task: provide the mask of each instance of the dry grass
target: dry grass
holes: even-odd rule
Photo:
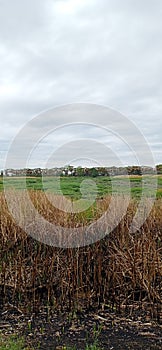
[[[36,312],[40,310],[42,305],[46,305],[47,309],[72,310],[94,307],[108,307],[120,312],[126,311],[131,313],[139,309],[144,311],[153,318],[160,321],[162,316],[162,311],[161,307],[162,297],[162,199],[157,199],[147,221],[137,233],[129,233],[129,226],[137,207],[137,200],[131,200],[127,213],[115,229],[106,237],[89,246],[78,248],[69,248],[65,249],[48,246],[33,239],[15,224],[8,210],[3,192],[0,197],[0,228],[1,232],[0,241],[0,306],[7,302],[13,303],[24,312]],[[96,205],[88,212],[70,215],[53,208],[42,192],[31,191],[30,196],[34,205],[47,220],[65,227],[80,227],[82,233],[84,226],[97,219],[107,210],[110,202],[110,197],[98,201]],[[118,197],[116,205],[118,209],[123,206],[124,197]]]

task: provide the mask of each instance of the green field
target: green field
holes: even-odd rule
[[[71,176],[67,177],[45,177],[42,182],[42,177],[29,177],[25,178],[19,177],[4,178],[5,184],[5,188],[21,190],[26,186],[28,190],[32,189],[36,190],[40,190],[53,192],[57,194],[62,194],[70,197],[75,200],[79,199],[83,196],[89,195],[93,195],[99,198],[103,197],[108,194],[127,194],[131,193],[131,196],[134,197],[139,198],[142,193],[148,197],[152,197],[155,193],[154,188],[157,179],[157,198],[162,197],[162,175],[155,177],[149,176],[143,176],[143,180],[145,183],[143,190],[142,187],[142,177],[140,176],[125,177],[123,176],[119,177],[115,176],[113,177],[99,176],[95,178],[85,177],[75,177]],[[0,178],[0,191],[4,190],[3,189],[3,180],[4,179]],[[84,183],[84,195],[81,192],[81,187]],[[87,180],[91,180],[91,184],[87,183]],[[58,187],[58,181],[60,181],[60,187]],[[95,188],[92,184],[96,184]]]

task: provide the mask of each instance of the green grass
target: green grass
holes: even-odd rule
[[[16,339],[18,338],[12,335],[13,336],[4,336],[0,334],[0,350],[7,350],[5,349],[14,350],[32,350],[31,348],[27,347],[25,347],[24,339],[20,338],[21,339]]]
[[[26,185],[28,190],[41,190],[46,191],[53,192],[57,194],[62,194],[71,198],[75,200],[82,198],[82,194],[80,188],[83,181],[90,180],[97,185],[97,190],[85,183],[85,193],[93,195],[99,198],[103,197],[108,194],[129,194],[131,188],[131,196],[136,198],[140,198],[142,191],[142,177],[138,176],[130,177],[130,183],[128,177],[120,176],[122,177],[108,177],[100,176],[95,178],[83,177],[60,177],[60,189],[58,187],[57,181],[59,178],[57,177],[44,177],[43,183],[41,177],[26,177]],[[11,178],[6,178],[6,188],[20,190],[24,189],[24,179],[17,177],[13,177]],[[147,181],[147,185],[145,191],[144,189],[144,194],[149,197],[153,196],[153,192],[151,189],[151,185],[152,177],[148,175],[143,178]],[[157,198],[162,197],[162,177],[160,174],[157,178],[158,185]],[[0,191],[4,190],[3,189],[3,180],[1,176],[0,181]]]
[[[23,338],[18,339],[18,338],[12,335],[10,336],[2,336],[0,333],[0,350],[8,350],[6,349],[13,350],[32,350],[31,346],[30,348],[25,346],[25,343]],[[101,350],[101,349],[95,342],[94,344],[88,345],[86,345],[85,350]],[[58,347],[62,350],[79,350],[76,346],[72,347],[64,346],[60,347]]]

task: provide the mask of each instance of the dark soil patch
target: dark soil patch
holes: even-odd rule
[[[104,310],[84,312],[70,312],[47,314],[47,310],[43,309],[40,312],[37,316],[32,315],[28,316],[23,314],[19,309],[9,304],[4,306],[0,320],[0,331],[4,334],[16,334],[19,336],[24,336],[27,344],[32,346],[35,349],[46,350],[63,349],[63,346],[75,346],[77,350],[85,349],[86,344],[93,344],[96,340],[101,349],[112,350],[162,350],[162,325],[156,323],[139,314],[126,317],[118,315],[110,310]]]

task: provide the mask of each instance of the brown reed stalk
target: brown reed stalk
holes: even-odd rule
[[[138,307],[151,315],[150,317],[155,318],[160,322],[162,315],[162,218],[161,214],[162,208],[162,199],[157,199],[149,216],[138,232],[130,233],[129,228],[138,204],[136,200],[131,200],[125,216],[114,230],[107,236],[101,240],[89,246],[78,248],[63,249],[49,246],[35,240],[24,232],[21,228],[17,226],[7,208],[4,193],[0,193],[0,272],[1,304],[10,299],[22,308],[24,312],[38,312],[43,304],[48,310],[62,310],[66,309],[70,310],[95,307],[99,308],[110,307],[120,312],[128,311],[134,313]],[[64,227],[74,227],[83,226],[93,222],[101,216],[109,208],[110,196],[98,200],[91,211],[70,215],[53,207],[43,192],[30,191],[30,198],[41,215],[51,222]],[[123,204],[124,197],[119,195],[116,199],[116,207],[113,214],[115,218],[115,210],[120,210]]]

